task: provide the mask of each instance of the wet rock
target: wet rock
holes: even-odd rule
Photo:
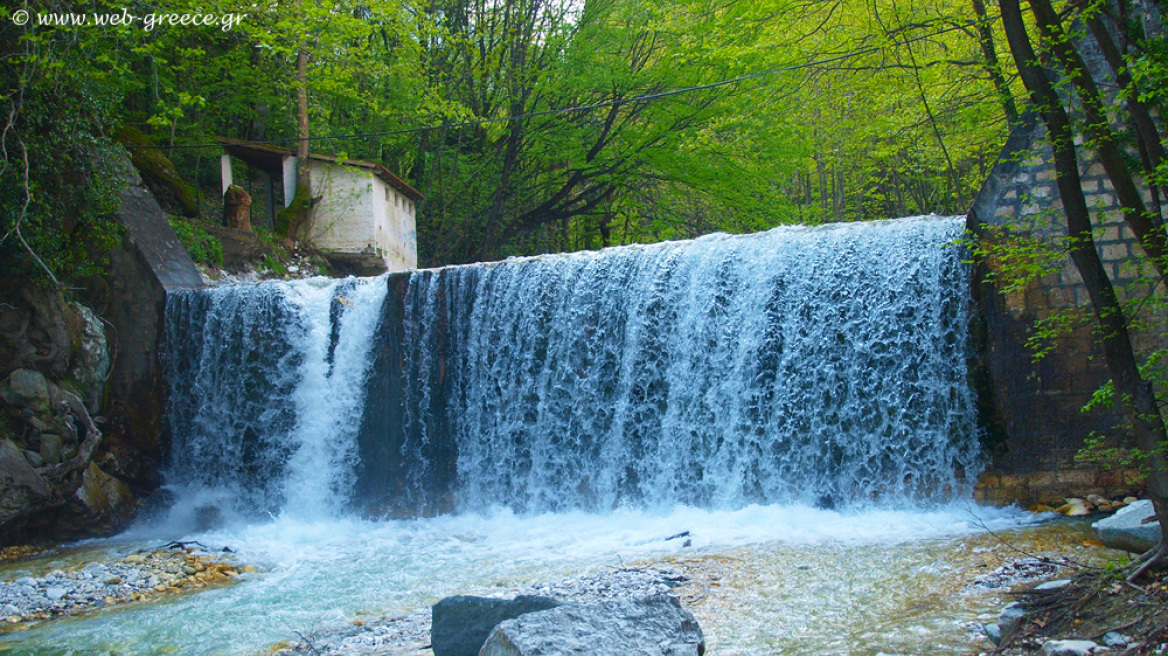
[[[501,623],[491,632],[479,656],[574,656],[622,654],[636,654],[640,656],[701,656],[705,651],[704,635],[692,614],[682,608],[678,599],[671,596],[656,596],[639,599],[563,606],[549,610],[531,613]]]
[[[1100,541],[1107,547],[1138,553],[1142,553],[1153,547],[1160,540],[1160,527],[1158,522],[1143,523],[1143,519],[1154,516],[1154,510],[1150,500],[1142,500],[1131,504],[1105,519],[1095,522],[1093,526]]]
[[[1092,641],[1086,640],[1050,640],[1043,644],[1042,653],[1045,656],[1089,656],[1101,647]]]
[[[1008,634],[1016,627],[1018,623],[1027,613],[1026,609],[1021,606],[1018,602],[1013,602],[1006,606],[1000,611],[998,621],[1002,634]]]
[[[548,610],[560,606],[561,602],[547,597],[528,595],[521,595],[509,600],[471,596],[459,596],[444,598],[432,607],[431,645],[435,656],[477,656],[492,629],[501,622],[529,613]]]
[[[0,398],[11,405],[32,410],[39,413],[48,411],[50,407],[50,396],[48,382],[42,374],[36,371],[27,369],[17,369],[11,373],[5,381],[0,384]]]
[[[1085,516],[1089,515],[1091,511],[1086,500],[1079,498],[1067,498],[1064,504],[1055,510],[1067,516],[1072,517]]]
[[[983,628],[990,641],[997,647],[1001,645],[1002,631],[1000,625],[996,623],[984,624]]]

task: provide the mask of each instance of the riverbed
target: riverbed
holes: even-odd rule
[[[1032,554],[1068,554],[1079,559],[1100,558],[1101,550],[1080,545],[1090,537],[1089,526],[1018,511],[987,508],[965,503],[928,510],[878,510],[839,512],[800,506],[756,506],[725,512],[680,508],[660,514],[629,510],[606,514],[566,513],[521,517],[508,512],[397,521],[337,520],[309,522],[283,518],[176,536],[174,527],[142,525],[119,537],[77,544],[66,553],[3,566],[0,578],[8,580],[157,548],[176,538],[197,542],[208,552],[231,549],[231,559],[257,567],[230,586],[168,595],[161,600],[123,605],[77,617],[8,627],[0,640],[0,653],[55,655],[254,654],[279,643],[387,617],[424,616],[427,607],[444,596],[456,594],[508,595],[550,582],[570,581],[623,568],[673,568],[685,575],[676,588],[705,630],[710,654],[719,656],[777,654],[805,655],[954,654],[977,652],[983,643],[975,622],[992,620],[1001,602],[1002,582],[976,583],[1000,564]],[[380,653],[418,653],[422,643],[405,641]]]

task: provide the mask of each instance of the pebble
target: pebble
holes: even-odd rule
[[[125,602],[145,600],[162,594],[180,591],[185,587],[201,588],[210,583],[227,581],[240,570],[235,564],[219,559],[223,556],[180,550],[163,550],[152,553],[129,555],[119,561],[89,563],[74,571],[55,570],[43,577],[23,576],[10,581],[0,581],[0,619],[12,624],[49,619]]]
[[[966,589],[966,593],[978,593],[988,590],[1002,589],[1050,577],[1070,563],[1064,559],[1058,559],[1034,557],[1024,557],[1003,565],[986,574],[978,575]]]
[[[44,594],[50,601],[57,601],[63,598],[68,593],[67,588],[55,586],[46,589]]]

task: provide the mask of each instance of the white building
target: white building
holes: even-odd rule
[[[379,163],[310,154],[309,158],[313,197],[321,197],[313,209],[308,236],[313,245],[332,261],[363,275],[405,270],[417,267],[416,203],[423,199],[423,195]],[[265,172],[269,180],[269,221],[275,216],[270,199],[274,197],[274,179],[279,175],[283,184],[284,207],[290,204],[295,192],[296,159],[289,150],[220,139],[225,151],[222,161],[224,194],[232,181],[231,160],[236,157]]]

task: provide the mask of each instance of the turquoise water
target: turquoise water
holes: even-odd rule
[[[162,602],[135,605],[7,633],[0,640],[0,653],[58,655],[251,654],[300,633],[343,624],[371,614],[414,611],[451,594],[486,594],[638,562],[667,561],[689,564],[693,581],[685,588],[697,617],[707,632],[711,654],[910,654],[963,652],[976,647],[964,622],[993,611],[998,600],[991,594],[962,594],[963,585],[1009,553],[983,531],[985,525],[1039,551],[1065,538],[1065,527],[1033,527],[1035,517],[1026,513],[958,505],[934,511],[873,511],[852,515],[800,506],[753,506],[738,511],[716,512],[683,508],[663,516],[631,511],[608,514],[564,513],[522,518],[503,510],[495,514],[384,522],[349,520],[306,522],[285,519],[187,536],[213,549],[231,546],[240,561],[254,563],[262,570],[229,587],[187,594]],[[113,557],[172,538],[143,527],[121,538],[83,545],[89,554],[71,556],[74,563],[89,557]],[[6,568],[5,580],[35,569],[36,563]],[[690,530],[691,547],[663,538]],[[69,564],[39,563],[42,568]]]

